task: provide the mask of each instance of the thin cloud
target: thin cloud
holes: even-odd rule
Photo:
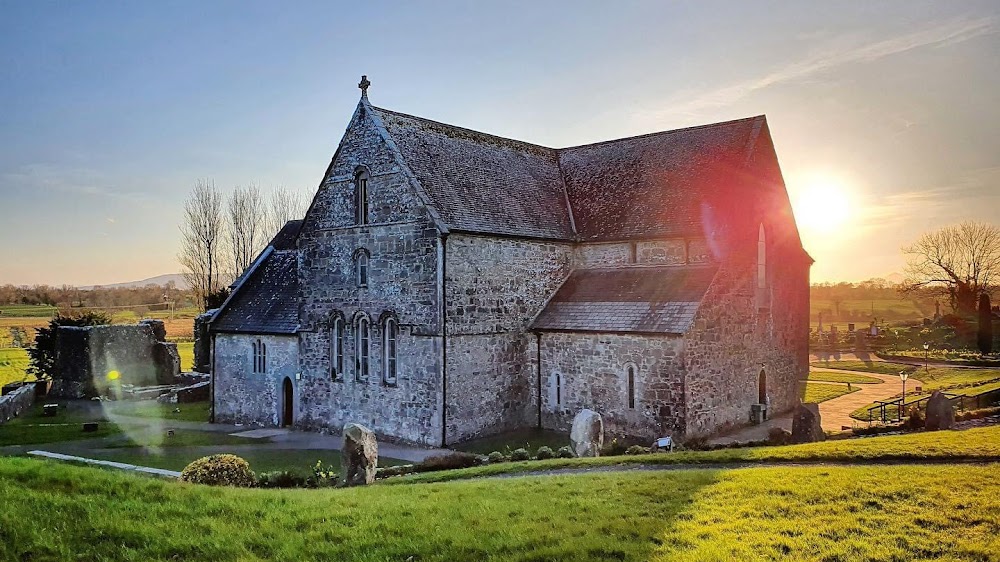
[[[949,45],[970,40],[996,31],[996,19],[991,16],[970,20],[955,20],[891,38],[844,48],[831,49],[788,64],[761,77],[750,79],[713,90],[699,93],[690,92],[676,98],[674,102],[668,103],[668,109],[654,113],[659,118],[669,115],[697,116],[707,110],[728,106],[757,91],[779,84],[806,79],[813,75],[848,64],[870,62],[924,47]]]

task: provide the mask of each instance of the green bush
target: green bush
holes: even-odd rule
[[[339,475],[336,467],[324,465],[322,461],[318,460],[316,464],[312,467],[312,475],[306,479],[306,486],[311,488],[330,487],[336,486],[339,480]]]
[[[570,446],[562,446],[557,450],[556,455],[559,458],[575,458],[575,454],[573,450]]]
[[[496,464],[504,462],[508,460],[506,456],[502,453],[498,451],[492,451],[488,456],[488,460],[490,464]]]
[[[650,453],[650,448],[639,445],[632,445],[627,448],[625,452],[626,455],[635,455],[646,454]]]
[[[556,455],[549,446],[541,446],[537,451],[535,456],[539,460],[551,459]]]
[[[415,465],[416,472],[425,472],[456,469],[466,468],[483,465],[482,458],[478,455],[470,453],[458,452],[430,456]]]
[[[511,452],[511,456],[510,457],[512,461],[523,461],[530,460],[530,453],[526,449],[522,448],[518,448]]]
[[[305,488],[307,479],[301,475],[291,471],[281,470],[261,473],[257,475],[256,480],[257,487],[262,488]]]
[[[247,461],[237,456],[230,454],[218,454],[197,459],[185,467],[181,475],[181,481],[209,485],[217,485],[243,487],[253,487],[256,483],[256,478]]]

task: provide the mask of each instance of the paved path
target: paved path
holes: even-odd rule
[[[851,384],[860,390],[820,403],[819,408],[821,416],[823,429],[829,431],[838,431],[845,427],[851,428],[859,422],[849,416],[852,412],[877,400],[885,400],[902,392],[902,383],[898,376],[866,372],[841,370],[822,367],[821,370],[848,374],[860,374],[882,380],[884,384]],[[916,387],[923,386],[922,382],[911,376],[907,381],[907,389],[912,392]]]

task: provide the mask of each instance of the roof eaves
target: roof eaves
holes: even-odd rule
[[[210,326],[216,322],[222,315],[231,301],[233,300],[245,283],[274,250],[273,246],[269,246],[265,248],[254,262],[246,271],[243,276],[234,283],[230,293],[221,306],[217,309],[209,323]]]

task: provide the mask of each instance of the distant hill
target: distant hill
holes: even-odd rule
[[[112,284],[98,285],[103,288],[132,288],[143,287],[149,285],[155,285],[166,286],[170,281],[174,283],[175,288],[185,290],[189,288],[189,285],[184,278],[182,274],[166,274],[150,278],[137,281],[125,282]],[[79,288],[85,290],[93,289],[96,286],[84,286]]]

